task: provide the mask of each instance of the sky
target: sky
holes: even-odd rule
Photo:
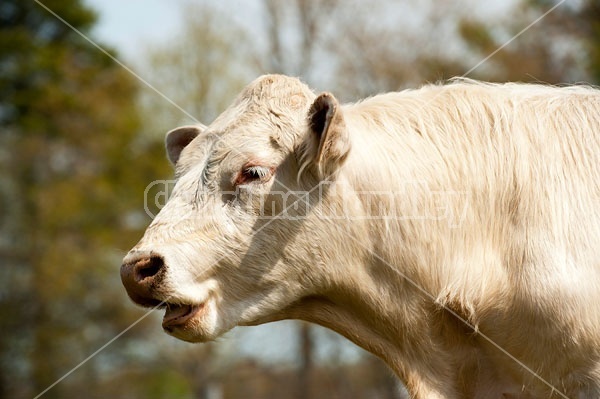
[[[130,60],[142,55],[144,50],[153,43],[163,43],[173,39],[177,35],[186,4],[193,3],[212,3],[211,7],[223,9],[234,21],[251,27],[260,12],[260,2],[255,0],[83,0],[83,2],[98,13],[98,21],[92,31],[93,38],[105,44],[115,47],[124,58]]]
[[[115,46],[124,54],[128,56],[137,52],[142,45],[157,41],[161,41],[173,36],[178,30],[178,25],[186,3],[192,1],[188,0],[82,0],[88,5],[99,13],[99,20],[93,31],[93,35],[104,42]],[[257,14],[259,5],[256,0],[204,0],[221,6],[229,14],[239,21],[248,23],[249,15]],[[484,6],[478,7],[472,11],[479,15],[498,15],[511,8],[515,0],[495,0],[486,2]],[[194,1],[201,4],[203,1]]]
[[[142,49],[152,42],[162,41],[171,36],[177,31],[178,23],[182,10],[183,2],[179,0],[84,0],[84,2],[97,12],[99,17],[95,27],[92,31],[92,35],[103,43],[116,47],[125,58],[133,58]]]

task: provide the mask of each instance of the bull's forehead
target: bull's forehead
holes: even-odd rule
[[[305,121],[307,111],[316,96],[309,88],[298,79],[280,75],[266,75],[255,80],[244,89],[229,108],[214,121],[211,127],[217,130],[226,131],[237,130],[251,135],[262,136],[266,132],[278,131],[284,128],[295,127],[300,123]]]
[[[230,159],[229,160],[252,158],[272,158],[275,154],[292,150],[298,137],[306,126],[306,117],[310,105],[316,96],[309,88],[298,79],[280,75],[267,75],[259,78],[245,88],[230,107],[226,110],[201,134],[183,151],[179,163],[182,170],[188,169],[193,165],[207,162],[207,158]],[[226,154],[232,155],[227,158]]]
[[[315,95],[306,84],[302,83],[299,79],[282,75],[265,75],[258,78],[247,86],[238,97],[236,102],[242,102],[246,101],[251,104],[257,104],[262,107],[276,104],[290,109],[290,111],[301,107],[304,101],[309,102],[315,98]]]
[[[285,128],[293,127],[305,121],[307,112],[316,95],[306,85],[296,78],[280,75],[266,75],[257,79],[246,87],[227,110],[217,118],[211,126],[219,130],[226,131],[241,127],[245,132],[259,136],[263,133]]]

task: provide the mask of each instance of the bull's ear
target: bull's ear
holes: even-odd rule
[[[166,144],[167,156],[170,162],[175,165],[179,159],[181,152],[190,142],[202,132],[203,127],[197,126],[184,126],[173,129],[166,134],[165,143]]]
[[[334,173],[346,158],[350,150],[350,143],[346,126],[341,108],[336,98],[331,93],[322,93],[315,100],[309,110],[308,121],[311,145],[306,146],[306,150],[313,154],[306,154],[315,164],[321,178],[325,178]]]

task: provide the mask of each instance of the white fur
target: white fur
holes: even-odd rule
[[[329,188],[319,197],[318,167],[309,165],[315,145],[307,123],[308,111],[316,95],[296,79],[280,76],[266,76],[254,81],[223,114],[184,150],[177,165],[180,178],[174,195],[135,249],[163,255],[168,270],[161,296],[195,304],[206,299],[205,281],[212,281],[213,321],[179,337],[194,341],[211,338],[236,325],[249,325],[289,318],[308,320],[333,329],[386,360],[415,398],[600,398],[600,94],[588,87],[559,88],[517,84],[490,84],[461,80],[442,86],[431,85],[418,90],[385,94],[339,108],[351,146],[347,159],[339,163]],[[233,203],[222,200],[239,170],[250,161],[278,166],[275,178],[235,193]],[[288,210],[298,218],[260,219],[258,198],[273,198],[272,211],[283,212],[276,192],[311,192],[309,210]],[[404,216],[395,218],[363,217],[372,213]],[[209,174],[207,188],[197,185]]]

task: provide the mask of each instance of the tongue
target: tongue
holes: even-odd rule
[[[180,325],[185,323],[194,313],[195,308],[190,305],[175,305],[169,304],[166,309],[162,324],[163,328],[167,327]]]

